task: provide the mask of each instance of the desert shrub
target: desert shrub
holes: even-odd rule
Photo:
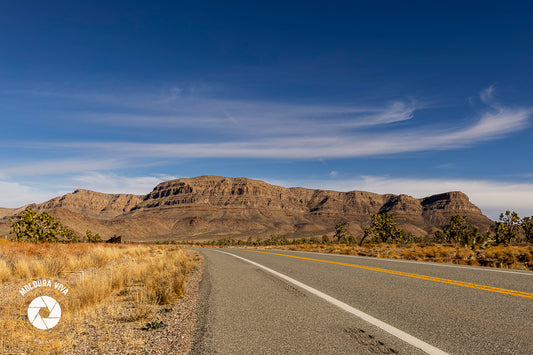
[[[512,240],[517,238],[520,227],[520,218],[516,212],[506,211],[505,213],[501,213],[499,218],[499,222],[496,222],[495,229],[494,241],[496,245],[501,244],[509,244]]]
[[[351,235],[348,230],[349,226],[350,225],[346,222],[340,222],[336,224],[335,229],[335,233],[333,238],[336,239],[337,244],[338,243],[342,243],[346,242]]]
[[[525,235],[526,242],[533,243],[533,216],[531,217],[525,217],[521,220],[521,224],[520,225]]]
[[[79,236],[72,230],[65,227],[52,216],[46,212],[39,214],[29,207],[16,217],[9,218],[12,223],[10,229],[10,233],[13,234],[12,240],[17,241],[25,241],[35,243],[40,243],[47,242],[51,243],[56,242],[74,242],[79,241]]]
[[[141,329],[145,331],[148,331],[157,329],[162,328],[167,326],[166,324],[161,321],[157,319],[155,320],[154,320],[145,324]]]
[[[364,242],[367,239],[374,243],[405,243],[412,242],[413,238],[413,235],[399,228],[396,223],[394,216],[387,213],[382,213],[378,214],[372,214],[371,219],[370,226],[364,228],[364,234],[360,242],[361,246]]]
[[[457,243],[463,246],[469,246],[473,247],[480,246],[485,246],[491,239],[490,231],[485,234],[481,234],[477,226],[470,227],[466,220],[466,217],[458,215],[453,215],[450,219],[449,225],[442,231],[436,231],[434,235],[434,241],[441,243]]]
[[[94,233],[89,230],[87,230],[86,233],[86,238],[87,242],[92,243],[99,243],[103,241],[102,238],[98,233]]]

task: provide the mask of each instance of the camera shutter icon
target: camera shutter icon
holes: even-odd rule
[[[28,319],[33,326],[41,330],[48,330],[54,327],[59,323],[61,316],[61,308],[58,302],[54,298],[47,296],[41,296],[36,298],[29,304],[28,309]],[[46,308],[49,312],[49,316],[43,319],[39,313],[42,308]]]

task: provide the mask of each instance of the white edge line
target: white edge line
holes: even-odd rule
[[[472,266],[466,266],[456,265],[444,263],[439,263],[428,261],[403,260],[387,258],[376,257],[372,257],[356,255],[350,255],[330,253],[326,253],[306,251],[293,250],[277,249],[258,249],[257,250],[273,251],[271,250],[279,251],[292,252],[308,254],[313,254],[325,256],[336,256],[356,258],[371,260],[394,262],[435,266],[457,268],[479,271],[499,272],[502,273],[515,274],[527,276],[533,276],[533,272],[527,270],[521,271],[523,272],[498,269],[488,267]]]
[[[394,327],[357,309],[320,291],[287,276],[262,265],[242,257],[223,251],[217,250],[218,252],[226,254],[242,260],[265,270],[317,296],[342,309],[385,331],[411,345],[429,354],[436,355],[446,355],[447,353],[417,338]]]

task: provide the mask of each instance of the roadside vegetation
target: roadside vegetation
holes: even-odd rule
[[[471,248],[454,245],[448,245],[429,243],[395,244],[383,244],[365,244],[364,246],[340,244],[325,245],[321,244],[309,244],[270,246],[264,247],[268,249],[277,249],[299,251],[306,251],[339,254],[364,256],[421,261],[425,261],[466,265],[482,266],[522,270],[533,270],[533,246],[508,246],[500,245],[490,248]]]
[[[33,278],[46,277],[63,280],[68,276],[64,272],[83,271],[83,284],[79,279],[71,280],[76,285],[74,288],[79,301],[82,319],[78,328],[78,334],[72,343],[62,345],[60,340],[56,346],[78,347],[82,353],[90,346],[96,352],[105,353],[110,349],[129,351],[136,348],[142,350],[146,331],[141,329],[154,329],[146,326],[155,324],[162,325],[163,319],[162,308],[167,313],[176,307],[176,302],[186,294],[186,281],[195,269],[198,261],[197,257],[176,246],[109,244],[77,243],[70,242],[64,243],[9,241],[0,239],[0,310],[0,324],[4,325],[10,320],[5,318],[8,301],[16,291],[20,283]],[[16,333],[15,343],[24,343],[26,333],[22,331]],[[32,240],[47,240],[56,238],[32,238]]]
[[[464,216],[457,215],[451,216],[448,226],[429,237],[416,237],[398,227],[393,216],[389,214],[372,214],[370,224],[364,228],[363,234],[357,237],[350,234],[348,223],[340,222],[336,224],[334,234],[318,237],[290,239],[282,236],[272,236],[268,238],[247,238],[246,240],[229,238],[200,242],[182,242],[168,241],[172,244],[179,243],[200,246],[239,247],[260,247],[367,256],[473,265],[529,270],[533,270],[533,217],[520,218],[516,212],[507,211],[500,215],[499,219],[490,230],[481,233],[477,226],[470,226]]]
[[[315,252],[363,256],[433,262],[492,267],[522,270],[533,270],[533,245],[501,245],[482,247],[471,247],[458,244],[452,244],[429,242],[415,242],[403,244],[399,243],[367,243],[363,245],[328,242],[322,242],[315,238],[291,241],[283,238],[272,237],[268,239],[266,243],[253,243],[249,244],[241,240],[227,239],[222,243],[204,242],[190,243],[189,246],[202,247],[259,247],[269,249]]]

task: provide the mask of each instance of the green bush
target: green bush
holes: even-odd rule
[[[78,235],[72,230],[64,226],[52,216],[46,212],[39,214],[31,208],[27,208],[20,214],[16,217],[9,218],[12,223],[10,229],[10,233],[15,235],[10,239],[17,241],[25,241],[35,243],[39,243],[48,242],[52,243],[57,242],[78,242],[80,239]]]
[[[89,230],[87,230],[86,233],[86,238],[87,242],[92,243],[98,243],[103,241],[101,237],[98,233],[93,233]]]
[[[362,245],[365,239],[369,237],[372,242],[379,243],[405,243],[413,241],[413,235],[399,228],[396,223],[394,216],[387,213],[371,214],[371,222],[369,227],[365,227],[363,236],[359,244]]]
[[[153,330],[161,328],[168,326],[161,321],[156,319],[157,320],[154,320],[145,324],[145,326],[141,328],[142,330],[147,331]]]

